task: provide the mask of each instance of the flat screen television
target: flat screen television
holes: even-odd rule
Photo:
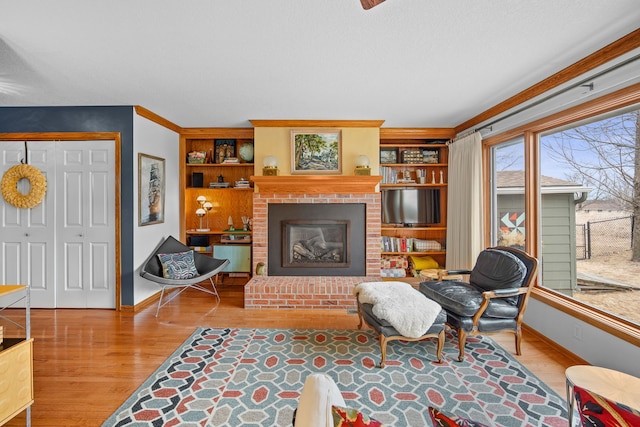
[[[390,188],[382,190],[382,222],[385,224],[401,224],[407,226],[414,226],[440,224],[440,189],[434,188]]]

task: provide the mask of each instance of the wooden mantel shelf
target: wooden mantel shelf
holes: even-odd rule
[[[338,193],[343,194],[366,193],[376,193],[376,187],[382,177],[380,176],[355,176],[333,175],[329,176],[323,175],[311,175],[301,176],[295,175],[293,176],[251,176],[251,180],[256,184],[257,188],[256,192],[263,193],[275,193],[317,194]]]

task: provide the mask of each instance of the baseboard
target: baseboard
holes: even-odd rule
[[[137,312],[141,311],[149,306],[157,303],[160,297],[160,291],[159,291],[144,300],[133,306],[129,306],[127,307],[131,307],[133,312]]]
[[[584,364],[588,365],[591,364],[575,354],[564,347],[538,331],[530,327],[525,324],[522,325],[524,331],[529,334],[533,335],[540,340],[545,342],[549,346],[554,348],[561,353],[570,358],[577,360],[578,364]]]

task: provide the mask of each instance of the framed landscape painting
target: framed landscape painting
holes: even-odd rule
[[[341,134],[340,130],[291,130],[291,174],[341,174]]]
[[[139,225],[142,226],[164,222],[165,167],[165,159],[141,153],[138,154],[138,203]]]

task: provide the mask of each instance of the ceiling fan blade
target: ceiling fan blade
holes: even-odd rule
[[[366,10],[368,10],[384,2],[386,0],[360,0],[363,8]]]

